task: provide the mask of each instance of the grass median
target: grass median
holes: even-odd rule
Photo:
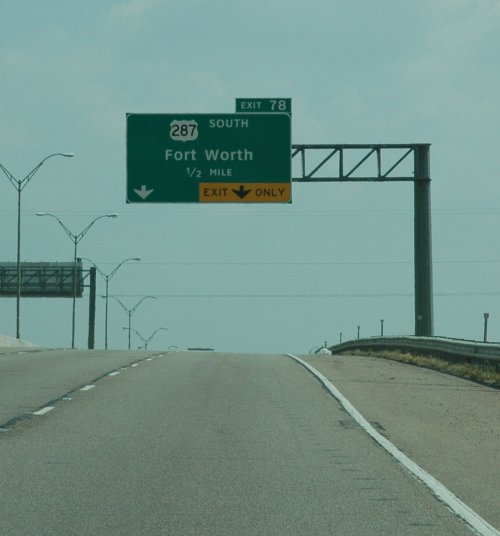
[[[413,354],[406,352],[394,350],[354,350],[346,352],[342,352],[342,355],[367,356],[393,360],[435,370],[455,376],[480,383],[495,388],[500,389],[500,373],[495,365],[487,362],[478,364],[438,357]]]

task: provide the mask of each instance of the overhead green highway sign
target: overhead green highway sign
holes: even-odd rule
[[[222,203],[288,203],[291,199],[291,137],[290,116],[286,113],[191,114],[131,114],[127,115],[127,203],[195,203],[199,202]]]

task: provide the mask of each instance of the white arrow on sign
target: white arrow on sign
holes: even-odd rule
[[[134,189],[134,192],[142,198],[143,200],[147,198],[154,190],[152,189],[150,190],[146,189],[146,185],[142,185],[140,190],[136,189]]]

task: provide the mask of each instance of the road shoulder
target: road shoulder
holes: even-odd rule
[[[329,379],[350,402],[382,433],[395,445],[424,469],[439,480],[461,499],[494,526],[500,527],[500,509],[498,499],[498,489],[500,458],[500,391],[434,371],[378,358],[360,356],[312,355],[301,357]]]

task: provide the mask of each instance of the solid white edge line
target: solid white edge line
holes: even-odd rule
[[[48,406],[37,411],[33,412],[33,415],[41,416],[49,412],[54,409],[54,407]]]
[[[312,366],[297,356],[288,353],[287,355],[305,367],[316,377],[322,382],[325,387],[340,403],[343,407],[360,426],[380,445],[409,471],[429,488],[437,498],[447,505],[453,512],[461,518],[482,536],[500,536],[500,532],[464,503],[442,484],[409,458],[393,444],[372,427],[371,425],[354,407],[329,380]]]

